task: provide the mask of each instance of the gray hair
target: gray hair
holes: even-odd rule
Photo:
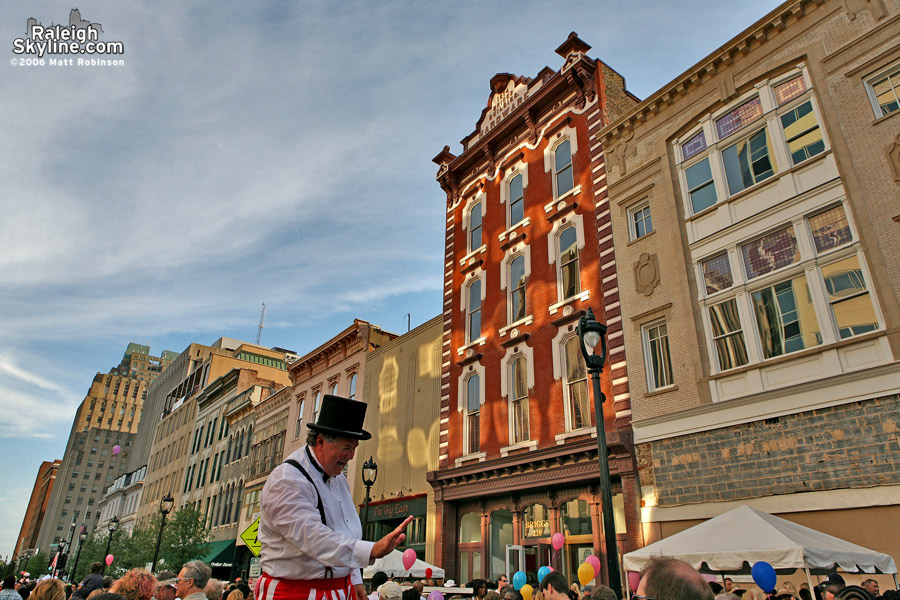
[[[333,442],[337,440],[337,437],[332,435],[320,432],[315,431],[311,429],[307,432],[306,444],[309,446],[315,446],[319,437],[322,437],[325,441],[329,442]]]
[[[194,581],[194,586],[201,589],[205,588],[211,577],[211,568],[206,564],[198,559],[184,564],[182,568],[187,571],[186,576],[192,578]]]

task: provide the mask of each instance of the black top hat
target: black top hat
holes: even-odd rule
[[[314,432],[360,440],[367,440],[372,438],[370,433],[362,429],[367,408],[366,403],[347,398],[326,394],[323,398],[321,407],[316,424],[311,422],[308,426]]]

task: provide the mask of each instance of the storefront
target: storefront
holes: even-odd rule
[[[364,539],[374,541],[379,539],[397,527],[409,516],[415,517],[406,530],[406,544],[401,549],[412,548],[420,559],[425,560],[427,509],[427,494],[420,494],[387,500],[374,501],[369,504],[366,522]],[[364,520],[366,512],[364,506],[360,506],[360,518]]]

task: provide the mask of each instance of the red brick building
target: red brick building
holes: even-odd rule
[[[52,461],[44,461],[40,466],[19,534],[16,540],[16,545],[10,560],[15,560],[22,550],[35,548],[40,530],[61,461],[59,459]]]
[[[599,320],[608,324],[609,356],[603,376],[605,422],[619,547],[623,552],[640,546],[639,498],[630,428],[631,411],[618,297],[618,281],[606,191],[604,155],[592,135],[638,102],[625,90],[624,79],[606,65],[585,55],[589,47],[573,33],[556,51],[565,61],[559,72],[546,67],[532,79],[503,73],[492,77],[490,97],[473,133],[462,140],[463,152],[456,157],[447,146],[434,160],[440,167],[437,178],[447,197],[447,212],[440,446],[440,468],[427,476],[436,493],[436,561],[458,582],[524,569],[532,579],[539,566],[550,564],[571,578],[587,554],[604,555],[593,401],[577,335],[578,319],[590,306]],[[551,550],[550,539],[557,531],[566,534],[566,545],[558,555]]]

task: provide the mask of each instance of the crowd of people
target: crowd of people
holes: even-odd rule
[[[91,565],[90,574],[77,584],[69,584],[60,579],[48,576],[35,580],[18,580],[12,574],[4,579],[0,591],[0,600],[227,600],[254,600],[250,584],[239,578],[231,583],[212,578],[210,567],[201,561],[191,561],[184,565],[178,574],[171,571],[162,571],[155,576],[145,569],[132,569],[117,578],[103,575],[103,564],[97,561]]]

